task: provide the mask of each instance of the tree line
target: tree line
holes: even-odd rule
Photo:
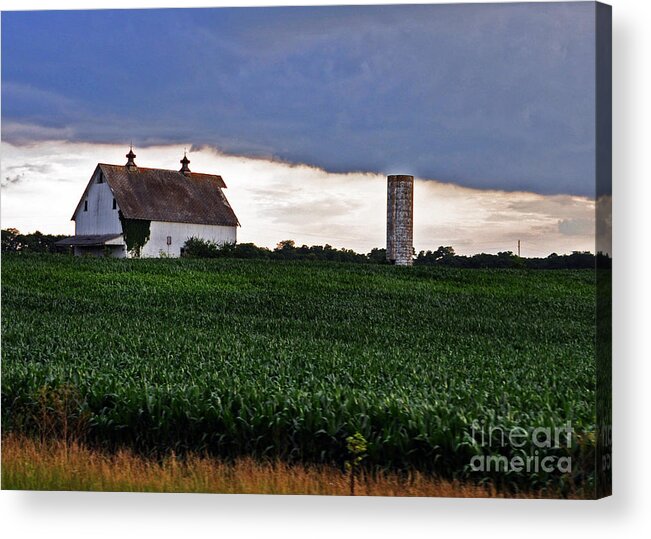
[[[367,254],[358,253],[350,249],[336,249],[329,245],[297,246],[293,240],[285,240],[278,243],[275,249],[259,247],[252,243],[243,243],[219,245],[215,243],[197,238],[191,238],[185,243],[184,256],[199,258],[253,258],[275,260],[307,260],[383,264],[389,264],[386,260],[386,249],[374,248]],[[457,255],[452,246],[441,246],[434,250],[414,252],[414,266],[442,266],[460,268],[500,268],[523,269],[593,269],[598,262],[601,267],[611,267],[611,258],[600,253],[596,256],[589,251],[576,251],[569,254],[560,255],[553,253],[543,258],[527,258],[518,256],[509,250],[495,254],[480,253],[471,256]]]
[[[362,263],[383,263],[385,258],[385,249],[373,249],[369,254],[362,254],[349,249],[342,248],[338,249],[327,244],[323,246],[317,245],[309,246],[305,245],[297,246],[293,240],[283,240],[273,249],[257,246],[252,243],[219,244],[198,238],[191,238],[184,243],[183,256],[195,258],[248,258],[278,260],[305,260]]]
[[[38,231],[27,234],[23,234],[16,228],[1,229],[1,252],[36,253],[53,253],[58,252],[54,242],[69,236],[63,235],[54,235],[44,234]]]
[[[183,256],[193,258],[225,258],[324,261],[381,264],[386,264],[386,249],[376,248],[365,254],[349,249],[333,247],[329,245],[298,246],[293,240],[283,240],[273,249],[257,246],[252,243],[220,244],[198,238],[191,238],[186,241],[183,251]],[[593,269],[597,263],[600,267],[610,268],[612,263],[610,257],[600,253],[596,256],[589,251],[576,251],[570,254],[559,255],[553,252],[546,257],[530,258],[520,257],[509,250],[495,254],[481,253],[470,256],[456,254],[452,246],[441,246],[434,250],[423,250],[414,254],[414,266],[437,266],[461,268],[559,269]],[[30,234],[22,234],[15,228],[2,229],[2,252],[41,253],[70,252],[56,247],[55,242],[67,236],[64,235],[48,235],[37,231]]]

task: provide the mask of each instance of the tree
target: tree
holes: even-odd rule
[[[18,245],[17,238],[20,234],[19,230],[15,228],[9,228],[1,230],[1,248],[2,252],[6,252],[15,251],[19,250]]]
[[[39,231],[29,234],[21,234],[18,229],[13,228],[2,229],[2,252],[46,252],[55,253],[57,250],[55,243],[66,236],[63,235],[54,235],[44,234]]]
[[[455,252],[452,246],[440,246],[433,254],[434,259],[437,261],[447,261],[451,259],[455,256]]]
[[[275,250],[279,250],[286,251],[295,249],[295,244],[294,240],[281,240],[277,245]]]
[[[386,249],[380,248],[373,248],[367,255],[369,262],[383,264],[388,263],[386,259]]]

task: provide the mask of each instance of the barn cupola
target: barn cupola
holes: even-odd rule
[[[189,165],[190,161],[187,157],[186,152],[184,152],[184,154],[183,158],[180,162],[182,165],[180,172],[186,176],[190,176],[191,172],[188,165]]]
[[[136,156],[136,154],[134,154],[132,146],[130,146],[130,150],[128,154],[126,154],[126,156],[128,160],[126,164],[127,169],[132,170],[137,169],[137,165],[136,165],[134,160]]]

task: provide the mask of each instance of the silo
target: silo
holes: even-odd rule
[[[389,175],[387,183],[387,242],[386,257],[391,264],[411,266],[413,262],[413,189],[414,177],[409,175]]]

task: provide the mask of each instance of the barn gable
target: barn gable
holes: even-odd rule
[[[90,186],[100,175],[110,188],[124,218],[157,221],[226,226],[239,226],[239,222],[222,190],[226,186],[221,176],[190,172],[183,173],[179,171],[114,165],[99,163],[73,215],[74,221],[82,205]]]

